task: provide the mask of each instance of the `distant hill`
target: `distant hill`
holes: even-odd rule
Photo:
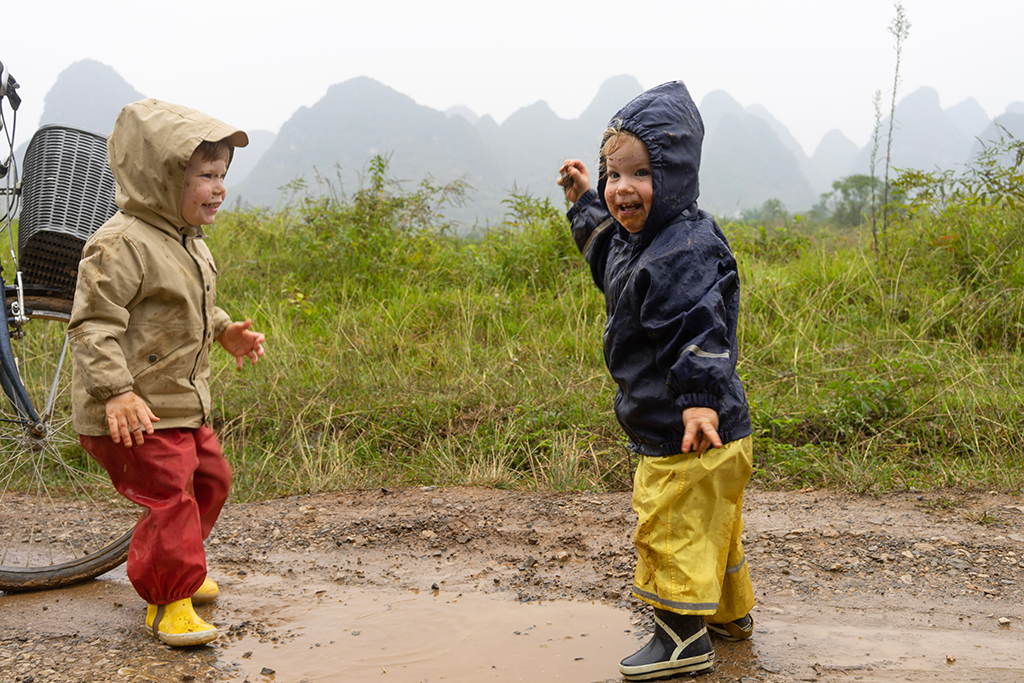
[[[276,137],[273,132],[262,130],[245,131],[249,138],[249,144],[245,147],[235,151],[227,179],[228,181],[229,198],[234,197],[234,187],[248,176],[264,153],[272,144]]]
[[[129,84],[112,68],[95,60],[85,59],[74,63],[59,74],[54,85],[44,98],[44,108],[40,118],[40,125],[57,124],[82,128],[106,136],[111,132],[118,113],[123,106],[147,97]],[[268,131],[249,131],[250,145],[236,154],[231,170],[231,178],[234,183],[242,180],[255,165],[259,157],[274,139],[275,134]],[[23,158],[28,139],[19,146],[19,159]]]
[[[471,123],[461,116],[451,116],[415,103],[412,99],[369,78],[360,77],[330,87],[325,97],[311,107],[301,107],[284,125],[247,177],[231,191],[245,203],[276,206],[290,197],[282,188],[300,178],[312,189],[350,193],[355,190],[369,160],[376,154],[391,156],[391,173],[412,188],[429,174],[437,184],[463,177],[475,188],[474,197],[493,206],[501,200],[501,169]]]
[[[913,168],[929,171],[940,169],[951,169],[963,165],[968,160],[971,143],[971,136],[961,131],[954,119],[941,108],[938,93],[934,88],[922,87],[900,100],[895,108],[895,123],[891,153],[890,169]],[[878,168],[884,169],[887,139],[890,119],[887,117],[882,121]],[[867,173],[870,166],[870,149],[866,145],[857,157],[856,167],[862,169],[859,173]]]
[[[462,178],[473,187],[468,207],[447,210],[448,216],[468,225],[501,222],[507,209],[503,202],[512,191],[553,199],[559,206],[564,200],[555,183],[558,166],[567,158],[595,159],[601,130],[615,111],[643,90],[634,77],[624,76],[608,80],[579,120],[561,120],[543,100],[517,110],[499,126],[488,114],[480,117],[466,107],[454,107],[443,113],[426,107],[370,78],[360,77],[330,87],[326,96],[310,108],[301,107],[285,125],[245,180],[234,186],[233,191],[245,203],[275,206],[289,199],[287,186],[299,177],[310,187],[318,186],[318,176],[347,193],[357,188],[367,163],[374,154],[390,155],[390,171],[411,189],[428,174],[439,184]],[[328,191],[326,181],[318,189]]]
[[[972,138],[982,132],[991,121],[979,103],[973,98],[968,98],[962,102],[945,110],[946,114],[951,122],[957,127],[960,132]]]
[[[761,107],[743,107],[724,91],[714,91],[705,96],[699,107],[706,127],[700,174],[700,205],[718,215],[735,215],[743,209],[758,207],[770,198],[780,199],[787,208],[809,207],[814,204],[816,194],[807,180],[805,169],[811,166],[802,149],[786,128]]]
[[[479,121],[480,117],[467,107],[462,105],[458,105],[448,108],[444,113],[449,117],[458,115],[461,116],[474,126]]]
[[[234,188],[244,202],[275,205],[288,198],[282,188],[299,176],[308,183],[315,178],[312,168],[349,190],[357,186],[360,171],[372,154],[392,152],[391,171],[399,178],[415,180],[427,173],[443,182],[465,175],[474,189],[472,206],[448,214],[466,223],[500,220],[506,210],[502,202],[514,190],[562,203],[562,194],[554,183],[558,166],[567,158],[580,158],[594,166],[601,133],[615,112],[644,89],[632,76],[619,76],[604,82],[591,104],[577,120],[560,119],[543,100],[517,110],[499,126],[490,116],[478,117],[466,108],[452,108],[444,116],[364,76],[330,87],[327,96],[308,109],[300,109],[280,132],[277,139],[245,180]],[[716,211],[729,212],[759,205],[769,198],[778,198],[791,207],[811,206],[817,198],[801,168],[811,164],[789,132],[764,109],[749,114],[725,93],[714,93],[702,103],[707,131],[701,183],[701,202]],[[723,117],[723,112],[740,113],[738,118]]]
[[[563,205],[564,199],[554,182],[558,167],[565,158],[581,158],[595,169],[599,137],[614,113],[644,89],[633,76],[621,75],[607,79],[578,119],[561,119],[543,100],[520,108],[499,125],[490,115],[479,116],[463,105],[442,112],[426,107],[370,78],[360,77],[331,86],[322,99],[310,107],[299,107],[278,133],[249,130],[250,146],[237,152],[229,177],[231,198],[245,205],[277,206],[291,198],[288,188],[301,178],[309,191],[352,193],[358,186],[373,155],[390,156],[390,173],[411,190],[429,175],[436,185],[462,178],[472,186],[467,207],[447,211],[448,216],[468,226],[501,223],[507,209],[505,201],[513,189]],[[705,127],[699,202],[705,208],[726,216],[759,206],[769,199],[778,199],[791,211],[807,210],[841,177],[869,172],[870,140],[861,148],[837,130],[828,131],[809,158],[787,128],[760,104],[743,106],[723,91],[713,91],[699,104]],[[992,122],[972,97],[943,111],[934,88],[920,88],[897,103],[891,166],[927,169],[962,167],[980,148],[980,140],[990,140],[999,134],[998,122],[1019,139],[1024,138],[1024,103],[1016,102]],[[46,97],[41,123],[65,123],[108,134],[119,107],[143,97],[106,65],[83,59],[64,70]],[[888,120],[883,123],[877,173],[883,169]]]
[[[95,60],[85,59],[74,63],[58,75],[56,82],[44,98],[44,106],[39,125],[57,123],[86,129],[106,136],[111,132],[118,113],[122,107],[145,97],[125,81],[114,69]]]
[[[83,129],[106,136],[110,133],[117,115],[123,106],[145,97],[123,79],[113,68],[91,59],[84,59],[72,64],[59,74],[56,81],[44,98],[44,108],[39,121],[40,125],[59,124]],[[23,163],[26,150],[32,136],[19,136],[21,141],[15,152],[19,166]]]
[[[1015,103],[1010,105],[1005,113],[998,116],[981,131],[973,142],[970,151],[970,158],[975,158],[982,150],[982,145],[989,146],[1008,135],[1018,140],[1024,140],[1024,103]],[[1007,156],[1002,162],[1009,164],[1015,161]]]
[[[818,195],[831,191],[832,183],[841,178],[851,174],[859,151],[856,145],[837,129],[832,129],[825,134],[810,159],[811,169],[809,180]],[[865,169],[862,174],[867,174],[869,169]]]

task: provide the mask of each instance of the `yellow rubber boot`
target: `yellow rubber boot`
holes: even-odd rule
[[[190,597],[164,605],[149,604],[146,621],[146,626],[154,636],[164,643],[175,647],[197,645],[210,642],[217,638],[218,633],[216,627],[203,621],[195,612]]]
[[[217,583],[209,578],[205,578],[202,585],[192,596],[192,601],[193,605],[204,605],[214,601],[219,596],[219,587]]]

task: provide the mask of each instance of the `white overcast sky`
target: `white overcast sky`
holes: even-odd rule
[[[589,2],[445,0],[208,0],[204,1],[10,0],[0,11],[0,58],[23,87],[18,139],[25,142],[37,125],[45,96],[62,70],[86,57],[109,65],[142,94],[202,109],[239,127],[275,131],[300,107],[314,105],[331,85],[359,76],[370,77],[438,111],[459,104],[501,122],[517,109],[543,99],[562,119],[578,118],[607,77],[633,74],[645,89],[676,78],[685,81],[698,104],[712,90],[724,90],[743,105],[760,104],[784,123],[810,155],[826,131],[837,127],[858,146],[867,143],[874,120],[873,94],[880,89],[887,104],[892,91],[896,51],[888,28],[896,14],[892,0],[702,0]],[[991,118],[1004,112],[1009,102],[1024,101],[1024,3],[1020,0],[902,0],[911,29],[902,55],[900,96],[926,85],[937,89],[944,109],[973,96]]]

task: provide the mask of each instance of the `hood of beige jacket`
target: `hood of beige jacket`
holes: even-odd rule
[[[159,228],[179,234],[195,234],[200,228],[188,225],[181,212],[186,169],[194,151],[204,141],[214,142],[229,139],[236,148],[248,145],[248,137],[245,132],[200,111],[155,99],[146,99],[124,106],[120,112],[108,141],[108,160],[116,182],[116,204],[123,211]]]

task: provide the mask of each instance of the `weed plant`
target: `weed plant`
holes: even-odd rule
[[[507,201],[507,223],[478,239],[459,239],[444,218],[444,207],[459,199],[465,187],[424,184],[410,192],[388,180],[386,159],[377,159],[363,188],[350,198],[334,194],[300,202],[277,214],[238,210],[219,217],[212,239],[220,270],[221,303],[236,317],[250,314],[269,340],[260,366],[237,373],[224,354],[216,354],[216,424],[236,469],[236,497],[250,499],[344,488],[413,485],[459,485],[556,490],[619,490],[629,488],[635,459],[625,450],[612,410],[613,386],[601,358],[604,303],[570,237],[562,208],[515,193]],[[740,373],[746,383],[755,425],[755,483],[769,487],[838,486],[861,492],[954,485],[1016,491],[1024,484],[1024,424],[1020,378],[1024,372],[1024,276],[1021,255],[1021,202],[1005,195],[998,201],[967,189],[967,177],[906,175],[900,196],[913,197],[893,211],[886,254],[872,253],[870,233],[849,244],[778,227],[725,225],[740,264],[743,291]]]
[[[626,450],[611,408],[614,390],[601,355],[604,303],[570,237],[562,207],[514,193],[508,198],[506,224],[475,239],[458,238],[443,213],[464,198],[465,184],[436,185],[429,179],[409,191],[387,176],[387,158],[375,157],[363,185],[350,197],[336,191],[299,201],[279,211],[241,210],[222,212],[210,235],[220,274],[220,303],[237,319],[248,315],[269,340],[260,364],[238,373],[225,353],[214,352],[215,425],[236,472],[235,499],[250,500],[337,489],[419,485],[458,485],[565,491],[629,489],[636,459]],[[873,251],[871,234],[800,224],[722,223],[739,262],[742,285],[739,370],[747,388],[754,424],[755,484],[771,488],[836,487],[859,492],[963,486],[1019,492],[1024,484],[1024,183],[1022,145],[1012,139],[986,150],[965,173],[900,172],[884,252]]]

